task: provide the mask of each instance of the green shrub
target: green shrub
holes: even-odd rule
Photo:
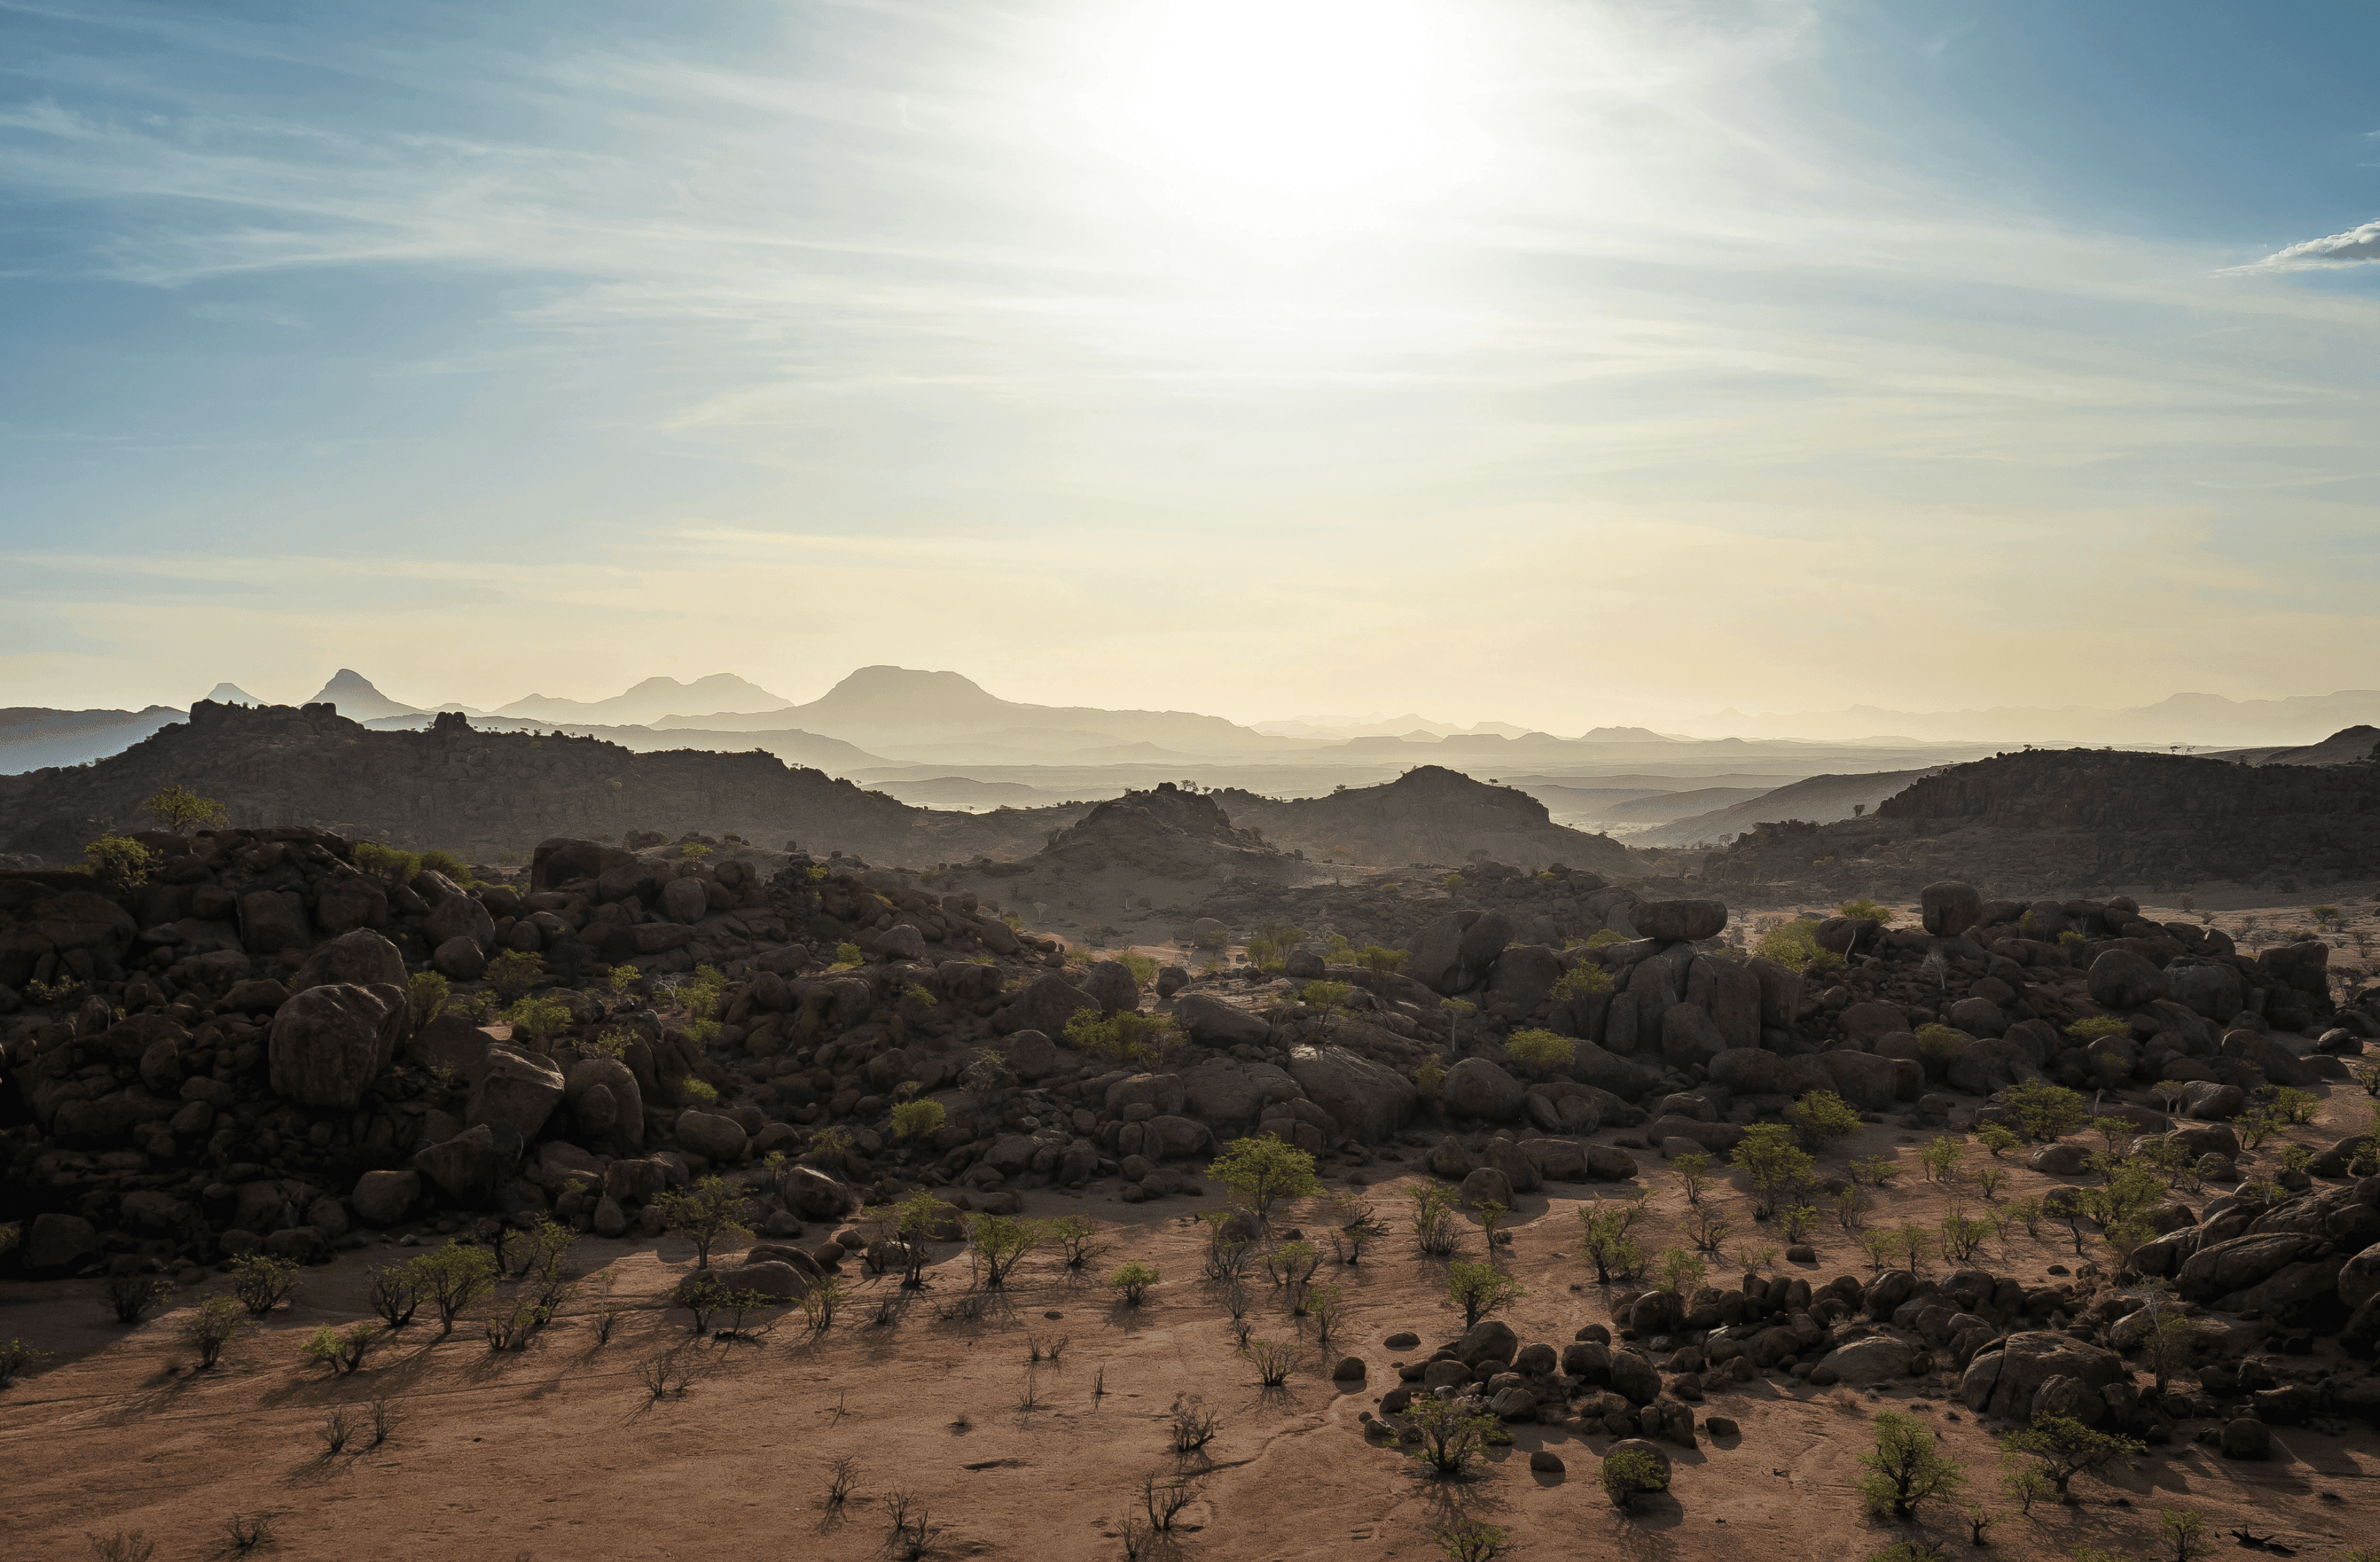
[[[1127,951],[1116,955],[1117,961],[1124,966],[1130,973],[1136,988],[1146,988],[1156,977],[1160,968],[1159,962],[1153,958]]]
[[[1431,1395],[1416,1397],[1401,1419],[1402,1429],[1416,1434],[1403,1445],[1403,1451],[1442,1478],[1458,1479],[1482,1456],[1498,1429],[1495,1418],[1473,1408],[1476,1401],[1441,1400]]]
[[[1803,919],[1773,926],[1758,939],[1753,953],[1791,970],[1809,967],[1825,972],[1840,968],[1841,958],[1816,942],[1818,921]]]
[[[94,878],[103,885],[119,887],[132,887],[147,881],[152,854],[148,848],[128,836],[108,832],[89,843],[85,848],[86,866]]]
[[[1409,958],[1409,950],[1368,944],[1358,953],[1357,961],[1370,970],[1376,978],[1381,979],[1401,970]]]
[[[695,1243],[698,1269],[708,1267],[712,1248],[727,1236],[750,1233],[746,1222],[752,1208],[741,1190],[727,1184],[724,1178],[715,1174],[702,1178],[687,1190],[662,1194],[655,1202],[666,1231]]]
[[[479,882],[473,876],[468,866],[458,854],[441,848],[426,848],[419,854],[420,871],[439,873],[467,889]]]
[[[835,959],[830,969],[838,970],[858,969],[865,961],[864,954],[856,945],[849,942],[844,942],[837,944]]]
[[[1302,1001],[1313,1007],[1328,1012],[1345,1006],[1354,990],[1348,983],[1318,980],[1307,982],[1300,994]]]
[[[1838,914],[1849,918],[1869,921],[1881,924],[1889,924],[1895,916],[1893,912],[1881,907],[1871,898],[1864,897],[1846,902],[1838,907]]]
[[[544,963],[540,956],[527,951],[506,949],[488,964],[484,974],[486,982],[507,1003],[523,996],[545,976]]]
[[[220,1294],[208,1297],[180,1324],[179,1332],[184,1342],[199,1351],[200,1370],[211,1368],[219,1361],[223,1347],[236,1335],[242,1309],[236,1298]]]
[[[298,1291],[301,1280],[297,1263],[261,1253],[247,1253],[232,1259],[230,1269],[235,1295],[251,1316],[262,1318]]]
[[[1135,1259],[1119,1266],[1109,1274],[1107,1284],[1116,1292],[1125,1306],[1136,1308],[1142,1304],[1149,1288],[1160,1282],[1160,1275],[1157,1269]]]
[[[901,1103],[892,1107],[891,1119],[895,1138],[901,1140],[929,1139],[942,1128],[946,1119],[945,1109],[940,1102],[928,1098]]]
[[[310,1336],[303,1349],[307,1359],[318,1364],[331,1367],[335,1376],[350,1374],[359,1370],[366,1354],[378,1338],[378,1325],[370,1322],[359,1322],[343,1332],[329,1326],[320,1327]]]
[[[1920,1027],[1915,1033],[1921,1060],[1930,1071],[1937,1075],[1966,1050],[1971,1039],[1964,1033],[1948,1026],[1937,1023],[1929,1023]]]
[[[2039,1141],[2057,1138],[2080,1127],[2086,1115],[2083,1100],[2076,1091],[2032,1079],[2009,1088],[1998,1096],[2000,1104],[2017,1111],[2028,1138]]]
[[[1628,941],[1625,935],[1610,928],[1604,928],[1584,940],[1584,946],[1590,948],[1598,948]]]
[[[1682,1248],[1670,1247],[1661,1250],[1656,1258],[1653,1272],[1658,1276],[1658,1288],[1674,1293],[1682,1298],[1689,1296],[1700,1286],[1706,1275],[1706,1265]]]
[[[2128,1020],[2113,1016],[2101,1015],[2089,1017],[2070,1023],[2065,1029],[2065,1033],[2074,1041],[2085,1044],[2105,1038],[2130,1034],[2131,1026]]]
[[[410,1275],[418,1299],[428,1300],[440,1315],[442,1337],[452,1331],[455,1318],[474,1300],[492,1287],[498,1277],[498,1266],[492,1254],[479,1247],[452,1242],[448,1246],[412,1259],[405,1267]]]
[[[1415,1078],[1417,1090],[1423,1097],[1434,1099],[1439,1095],[1445,1074],[1444,1067],[1436,1052],[1425,1055],[1415,1068]]]
[[[49,1358],[52,1353],[29,1346],[19,1338],[12,1338],[0,1342],[0,1388],[11,1387],[18,1377]]]
[[[1597,1479],[1610,1504],[1623,1511],[1630,1510],[1638,1497],[1666,1490],[1670,1477],[1656,1457],[1643,1448],[1616,1447],[1602,1460]]]
[[[2002,1436],[2000,1446],[2007,1453],[2034,1459],[2061,1500],[2066,1496],[2073,1474],[2099,1470],[2112,1462],[2144,1451],[2144,1443],[2129,1437],[2100,1432],[2069,1418],[2044,1415],[2034,1418],[2029,1428]]]
[[[1552,996],[1558,1000],[1577,1000],[1612,992],[1614,988],[1613,979],[1603,967],[1589,960],[1581,960],[1563,973],[1552,988]]]
[[[1835,1092],[1813,1090],[1803,1096],[1785,1113],[1805,1147],[1815,1150],[1829,1142],[1857,1136],[1863,1126],[1859,1114]]]
[[[1070,1016],[1061,1038],[1069,1045],[1090,1055],[1156,1067],[1180,1041],[1170,1017],[1125,1009],[1103,1018],[1096,1009],[1078,1009]]]
[[[505,1010],[504,1019],[511,1024],[515,1035],[540,1047],[568,1031],[574,1022],[570,1006],[560,998],[549,997],[523,997]]]
[[[1517,1281],[1488,1263],[1456,1260],[1448,1265],[1449,1296],[1463,1312],[1466,1330],[1485,1316],[1527,1296]]]
[[[1794,1130],[1784,1125],[1769,1123],[1750,1126],[1731,1154],[1731,1164],[1749,1174],[1755,1189],[1757,1212],[1765,1214],[1774,1210],[1783,1199],[1809,1186],[1815,1178],[1815,1162],[1795,1143]]]
[[[676,1086],[681,1104],[704,1106],[715,1104],[720,1096],[717,1089],[700,1077],[689,1074],[682,1079]]]
[[[396,885],[409,884],[422,870],[421,857],[418,854],[371,842],[358,842],[353,848],[354,860],[358,868],[379,875]]]
[[[1541,1077],[1570,1067],[1576,1057],[1576,1042],[1548,1030],[1532,1028],[1516,1032],[1506,1041],[1505,1047],[1508,1058]]]
[[[409,1010],[412,1029],[417,1031],[435,1019],[444,1008],[451,994],[451,986],[446,977],[433,970],[422,970],[411,974],[408,979]]]
[[[1206,1174],[1226,1184],[1236,1202],[1252,1212],[1260,1222],[1269,1220],[1273,1204],[1283,1199],[1317,1196],[1322,1191],[1313,1155],[1267,1133],[1235,1140],[1209,1163]]]

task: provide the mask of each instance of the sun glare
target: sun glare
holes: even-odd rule
[[[1384,210],[1430,199],[1479,172],[1488,159],[1488,141],[1467,113],[1465,79],[1471,41],[1456,9],[1424,0],[1150,0],[1105,37],[1095,86],[1082,104],[1094,145],[1148,176],[1169,202],[1194,216],[1261,229],[1360,226]]]

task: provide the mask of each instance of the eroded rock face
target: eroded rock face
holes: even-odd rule
[[[2129,1375],[2116,1353],[2074,1339],[2061,1333],[2029,1331],[2010,1335],[2000,1348],[1975,1356],[1964,1374],[1960,1391],[1962,1403],[1977,1413],[2007,1417],[2022,1422],[2030,1420],[2035,1397],[2048,1379],[2062,1375],[2096,1390]]]
[[[271,1084],[277,1094],[310,1106],[352,1109],[360,1104],[364,1091],[388,1067],[403,1036],[409,1008],[405,988],[383,983],[369,987],[342,982],[312,987],[293,996],[273,1018],[268,1053]]]
[[[1286,1069],[1309,1100],[1330,1114],[1346,1134],[1368,1143],[1390,1138],[1410,1120],[1419,1099],[1416,1088],[1402,1073],[1340,1047],[1299,1047],[1293,1051]]]
[[[1725,903],[1717,900],[1691,899],[1639,902],[1628,914],[1639,936],[1665,940],[1698,941],[1717,937],[1726,927],[1729,914]]]
[[[1448,1112],[1455,1116],[1501,1122],[1519,1115],[1524,1092],[1522,1085],[1501,1068],[1485,1058],[1463,1058],[1446,1070],[1439,1093]]]
[[[507,1124],[525,1140],[533,1140],[565,1096],[565,1082],[562,1072],[547,1060],[501,1044],[488,1048],[484,1070],[471,1091],[466,1111],[467,1124],[499,1122]]]

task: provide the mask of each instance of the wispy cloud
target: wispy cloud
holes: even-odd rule
[[[2237,271],[2277,270],[2302,270],[2368,263],[2380,260],[2380,221],[2374,221],[2347,231],[2291,245]]]

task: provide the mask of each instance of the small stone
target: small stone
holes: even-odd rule
[[[1382,1342],[1384,1348],[1391,1349],[1408,1349],[1417,1347],[1420,1342],[1418,1335],[1409,1331],[1402,1331],[1386,1337]]]
[[[1566,1472],[1566,1466],[1560,1458],[1549,1450],[1540,1448],[1532,1451],[1529,1457],[1529,1467],[1533,1472],[1560,1475]]]
[[[1721,1416],[1710,1416],[1706,1418],[1705,1424],[1706,1431],[1713,1437],[1739,1436],[1741,1430],[1739,1423],[1731,1418]]]
[[[1366,1376],[1366,1368],[1361,1358],[1350,1355],[1341,1359],[1333,1369],[1332,1376],[1334,1381],[1351,1381],[1361,1382]]]

